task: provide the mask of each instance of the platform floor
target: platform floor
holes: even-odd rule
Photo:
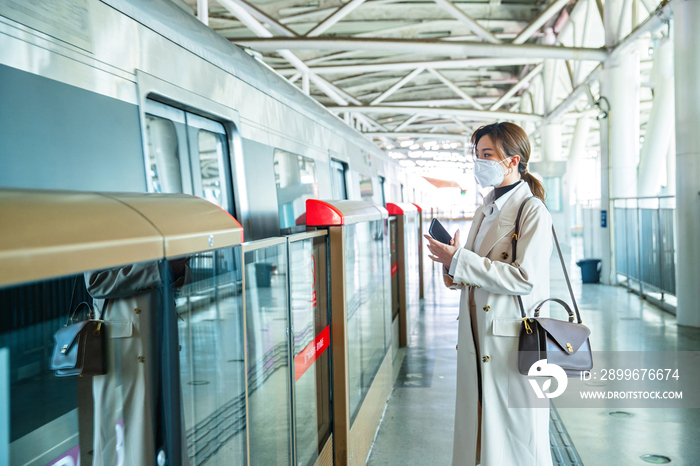
[[[402,350],[395,361],[397,380],[368,459],[369,466],[451,465],[456,379],[458,293],[442,287],[441,270],[426,263],[425,299],[409,347]],[[580,457],[581,465],[592,466],[651,464],[640,459],[646,453],[670,457],[673,465],[700,465],[700,409],[629,409],[630,417],[622,418],[609,416],[608,410],[586,409],[558,409],[558,415]],[[650,351],[673,350],[700,351],[700,330],[677,326],[675,317],[617,286],[582,285],[578,268],[574,264],[580,257],[581,243],[574,238],[573,249],[564,250],[584,320],[592,331],[591,343],[594,350],[627,350]],[[566,296],[566,286],[558,265],[558,259],[554,256],[550,260],[552,274],[551,289],[554,296]],[[462,223],[461,228],[465,237],[469,225]]]

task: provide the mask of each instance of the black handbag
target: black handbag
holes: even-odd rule
[[[92,307],[86,302],[81,302],[72,311],[65,326],[58,330],[54,335],[55,343],[50,366],[57,377],[96,375],[103,375],[107,372],[104,360],[104,339],[105,329],[103,320],[96,319]],[[76,312],[83,307],[87,307],[88,313],[88,320],[73,323]],[[73,307],[73,302],[79,278],[76,278],[69,309]]]
[[[522,321],[519,340],[518,369],[521,374],[528,375],[530,368],[539,360],[546,359],[548,364],[555,364],[561,367],[569,377],[578,377],[581,371],[588,371],[592,369],[593,363],[589,339],[590,329],[583,324],[554,227],[552,227],[553,236],[575,312],[575,315],[567,303],[560,299],[552,298],[544,300],[537,304],[532,318],[527,317],[521,297],[517,297],[521,311]],[[569,318],[568,322],[556,319],[539,317],[542,306],[549,301],[560,305],[567,311]],[[520,229],[520,221],[522,212],[527,202],[537,196],[532,196],[524,201],[521,205],[516,219],[515,232],[512,238],[512,257],[515,262],[517,245]]]

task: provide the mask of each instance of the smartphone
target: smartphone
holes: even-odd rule
[[[442,243],[449,245],[452,238],[442,224],[437,219],[433,219],[430,225],[429,230],[429,234],[436,240]]]

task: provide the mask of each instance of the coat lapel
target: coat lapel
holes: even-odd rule
[[[472,226],[470,229],[468,237],[464,247],[469,250],[473,251],[475,239],[484,217],[483,210],[483,205],[476,211]]]
[[[486,234],[478,252],[479,256],[486,257],[497,242],[514,229],[518,211],[523,201],[532,196],[530,189],[525,181],[518,186],[504,205],[498,216],[497,220],[493,223]]]

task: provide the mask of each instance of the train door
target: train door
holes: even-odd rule
[[[148,189],[152,192],[192,194],[204,198],[230,212],[232,208],[231,186],[228,166],[229,154],[225,128],[221,123],[148,99],[145,105],[145,113],[147,145],[146,164]]]

